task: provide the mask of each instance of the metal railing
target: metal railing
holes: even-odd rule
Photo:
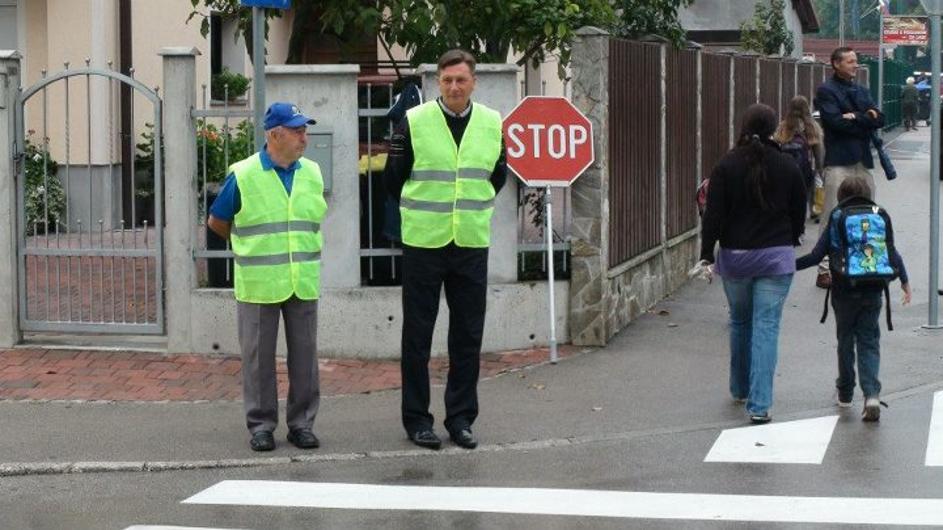
[[[195,122],[197,150],[197,181],[198,199],[195,241],[193,254],[197,271],[197,282],[200,287],[219,288],[233,288],[233,255],[229,241],[220,237],[207,227],[206,221],[211,207],[227,175],[230,164],[248,156],[257,150],[254,141],[252,99],[248,100],[245,105],[232,105],[229,98],[228,86],[224,87],[224,98],[220,105],[212,103],[208,94],[208,87],[204,84],[201,88],[201,108],[193,110],[191,114]]]

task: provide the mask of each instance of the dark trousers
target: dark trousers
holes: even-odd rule
[[[847,402],[853,398],[855,383],[855,369],[856,357],[861,389],[865,397],[878,397],[881,390],[881,384],[878,378],[880,359],[880,317],[883,293],[879,291],[863,291],[834,289],[831,298],[836,320],[836,330],[838,342],[838,375],[836,386],[841,400]]]
[[[446,428],[450,433],[472,425],[478,414],[477,388],[481,346],[486,305],[488,248],[462,248],[451,244],[435,250],[403,246],[403,314],[401,371],[402,375],[402,420],[407,433],[432,428],[434,419],[429,410],[430,399],[429,362],[432,339],[443,284],[449,311],[448,342],[449,368],[445,394]]]

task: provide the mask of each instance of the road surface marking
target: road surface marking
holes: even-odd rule
[[[926,458],[925,462],[926,466],[943,466],[943,391],[937,391],[934,395],[927,447]]]
[[[839,416],[829,416],[818,418],[723,430],[703,461],[707,462],[772,463],[791,464],[821,464]]]
[[[396,486],[361,484],[226,480],[221,482],[181,502],[191,504],[350,509],[487,512],[491,513],[685,520],[784,522],[801,523],[914,525],[943,526],[943,499],[807,497],[673,493],[629,492],[590,490],[519,488]]]

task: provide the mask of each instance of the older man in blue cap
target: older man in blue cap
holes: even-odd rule
[[[266,143],[260,151],[230,166],[228,176],[210,211],[208,226],[221,237],[230,239],[235,257],[234,281],[243,372],[243,396],[247,427],[251,434],[250,447],[256,451],[269,451],[275,448],[273,432],[278,424],[278,399],[275,356],[280,314],[285,321],[289,386],[286,419],[289,442],[301,449],[317,448],[320,442],[312,430],[320,399],[316,343],[322,237],[320,227],[327,208],[323,195],[323,181],[318,164],[303,157],[307,142],[306,127],[315,123],[294,105],[280,102],[269,106],[264,121]]]

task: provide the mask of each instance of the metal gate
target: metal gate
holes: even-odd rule
[[[86,59],[86,68],[66,70],[44,78],[19,94],[15,111],[17,167],[19,320],[22,331],[158,334],[164,333],[161,102],[157,92],[133,78],[110,69],[92,69]],[[153,111],[153,122],[147,122],[142,139],[135,132],[135,95],[145,98]],[[116,159],[116,139],[130,135],[133,152],[125,161]],[[124,90],[122,110],[129,119],[115,121]],[[121,177],[121,164],[130,164],[130,179]]]

